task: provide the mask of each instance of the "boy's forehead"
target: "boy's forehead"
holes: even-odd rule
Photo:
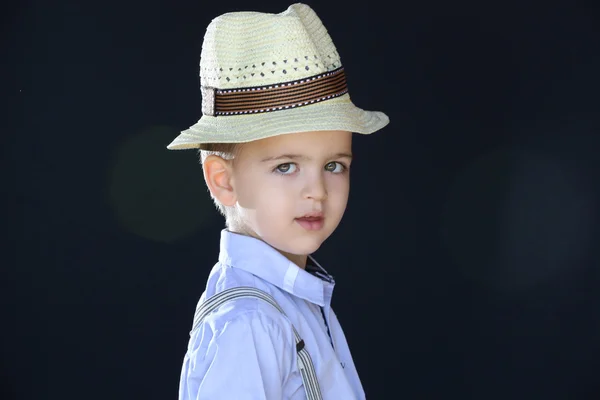
[[[312,132],[306,132],[283,134],[268,138],[246,143],[242,146],[237,158],[244,163],[261,164],[278,160],[285,159],[305,160],[314,159],[341,158],[341,157],[352,158],[352,133],[345,131],[316,131]]]
[[[340,152],[342,151],[349,152],[351,148],[352,133],[344,131],[312,131],[310,132],[304,132],[284,134],[265,139],[260,140],[255,143],[257,150],[262,153],[266,152],[270,153],[285,152],[307,152],[312,154],[322,152],[320,151],[329,152],[333,151]]]

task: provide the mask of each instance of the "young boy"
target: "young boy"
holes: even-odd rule
[[[344,213],[349,193],[349,170],[352,158],[351,143],[353,133],[371,134],[390,122],[385,113],[361,110],[351,102],[339,54],[321,21],[311,8],[303,4],[293,4],[283,13],[235,12],[223,14],[211,21],[204,37],[200,65],[203,115],[197,123],[183,132],[169,145],[169,149],[200,148],[204,177],[211,195],[226,221],[226,229],[222,230],[218,261],[210,273],[203,293],[200,298],[181,372],[179,399],[364,399],[365,395],[341,326],[330,305],[335,281],[311,256],[335,230]]]

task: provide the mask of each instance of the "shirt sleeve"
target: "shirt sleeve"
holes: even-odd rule
[[[245,312],[224,324],[222,329],[203,344],[201,338],[197,339],[200,343],[196,348],[189,349],[184,360],[181,376],[179,400],[225,399],[251,400],[281,400],[283,396],[283,385],[291,373],[292,369],[294,347],[282,328],[282,324],[259,312]]]

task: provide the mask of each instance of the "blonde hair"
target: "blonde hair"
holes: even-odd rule
[[[204,146],[198,150],[199,161],[202,166],[208,156],[213,155],[217,156],[226,160],[233,160],[240,152],[242,145],[239,143],[210,143],[202,145]],[[227,224],[232,217],[231,209],[225,206],[216,199],[209,191],[211,197],[220,214],[224,216]]]

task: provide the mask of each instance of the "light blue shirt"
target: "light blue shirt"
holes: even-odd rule
[[[364,399],[365,395],[344,334],[337,318],[331,307],[332,294],[335,283],[332,277],[310,256],[305,271],[290,261],[269,245],[257,239],[223,230],[221,236],[219,260],[209,274],[205,291],[200,297],[199,304],[219,292],[232,287],[251,286],[271,294],[288,316],[289,320],[268,303],[256,298],[242,298],[225,304],[207,316],[199,328],[192,332],[182,366],[178,400],[208,400],[217,399],[240,400],[259,400],[306,399],[301,376],[297,366],[294,334],[290,320],[303,339],[307,350],[311,356],[324,400],[341,400]]]

